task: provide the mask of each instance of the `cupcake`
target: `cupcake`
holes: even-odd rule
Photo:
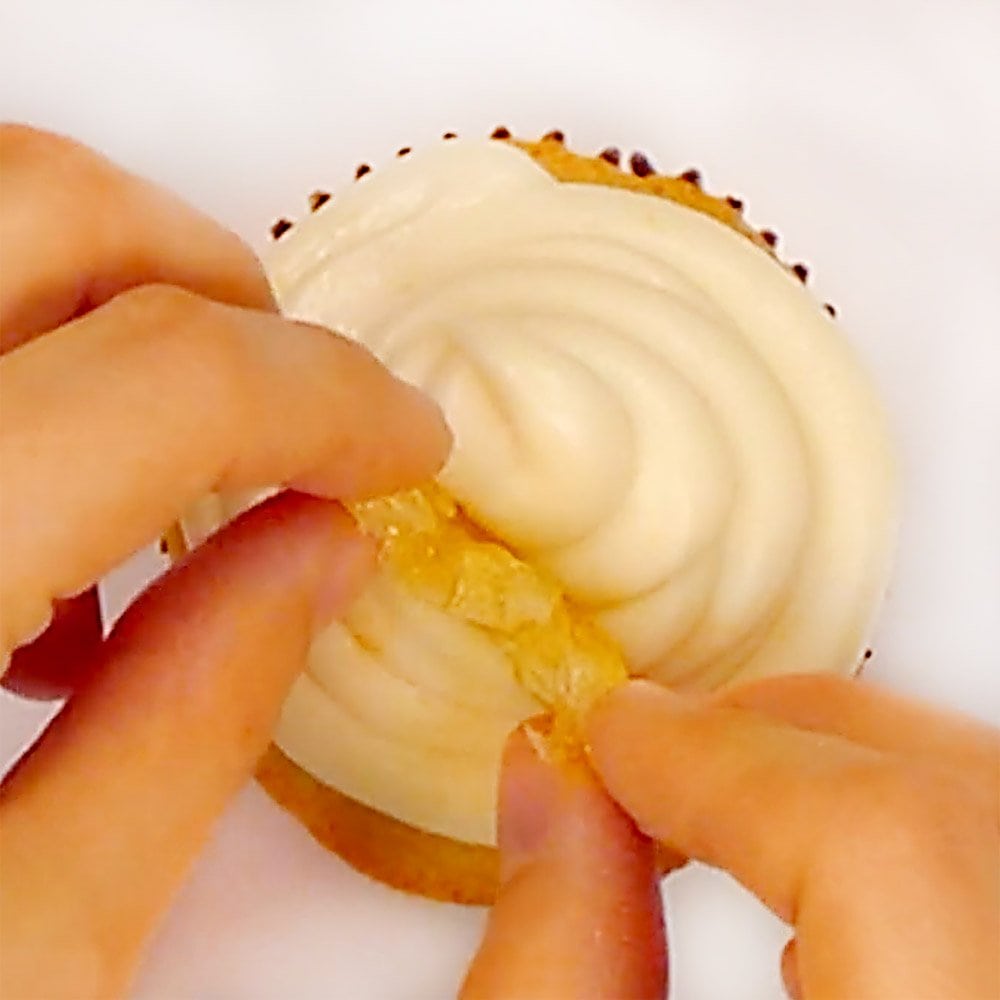
[[[501,747],[512,728],[543,711],[555,717],[556,745],[571,746],[576,715],[608,688],[631,674],[683,689],[716,690],[745,680],[789,672],[856,670],[886,577],[893,515],[893,462],[883,414],[870,384],[826,307],[808,293],[805,267],[778,261],[773,234],[746,225],[739,200],[706,195],[696,172],[661,177],[640,153],[623,165],[616,149],[589,158],[567,151],[560,133],[521,143],[499,128],[489,140],[450,139],[420,152],[403,149],[386,168],[358,167],[356,183],[334,197],[317,191],[303,220],[278,222],[266,264],[282,311],[356,339],[439,402],[455,436],[454,452],[435,484],[355,505],[354,515],[382,544],[379,573],[348,615],[317,638],[258,773],[264,788],[327,846],[364,872],[399,888],[439,899],[486,904],[496,893],[495,800]],[[198,537],[238,510],[246,498],[214,496],[191,513],[187,532]]]

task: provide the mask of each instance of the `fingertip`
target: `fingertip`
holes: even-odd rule
[[[428,475],[433,475],[441,470],[449,458],[454,442],[453,434],[437,401],[421,389],[407,382],[397,379],[410,397],[410,402],[422,439],[423,459],[426,463]]]
[[[525,860],[543,849],[556,819],[557,802],[562,785],[558,769],[542,757],[541,734],[528,722],[517,728],[508,739],[503,752],[498,809],[498,842],[502,855],[501,876],[505,880]]]
[[[501,852],[501,879],[507,880],[528,862],[538,862],[578,872],[586,871],[597,858],[605,868],[612,857],[629,867],[628,856],[634,851],[646,855],[648,845],[631,820],[609,796],[584,755],[548,742],[550,720],[544,716],[521,725],[509,738],[504,751],[499,794],[498,841]]]
[[[793,937],[787,942],[782,951],[780,961],[780,971],[784,987],[789,996],[790,1000],[802,1000],[803,993],[798,965],[798,951],[796,939]]]
[[[666,977],[664,930],[653,846],[607,795],[584,758],[548,745],[545,719],[535,719],[523,725],[508,738],[503,755],[499,802],[499,843],[501,851],[501,889],[487,927],[486,935],[463,988],[462,997],[541,997],[564,996],[615,997],[663,997]]]
[[[373,572],[377,557],[376,542],[362,533],[352,516],[337,502],[292,491],[287,491],[264,502],[234,522],[231,533],[247,543],[255,571],[264,578],[284,576],[289,584],[296,578],[308,592],[313,608],[315,629],[322,628],[344,611],[358,595]]]
[[[697,703],[700,699],[692,695],[679,693],[659,683],[642,678],[632,678],[608,691],[595,705],[592,715],[608,709],[618,711],[624,706],[633,705],[637,706],[648,705],[672,705],[678,707]]]
[[[224,294],[216,297],[233,305],[253,308],[270,313],[279,313],[280,311],[273,289],[264,267],[251,245],[236,233],[232,233],[234,248],[233,260],[239,262],[239,266],[234,266],[235,273],[224,288]],[[210,220],[206,219],[206,223],[211,226],[216,225]]]
[[[335,501],[289,490],[268,498],[245,512],[190,554],[176,569],[188,577],[187,588],[203,603],[224,595],[219,586],[225,580],[243,590],[296,594],[311,613],[311,626],[316,632],[345,611],[363,588],[374,570],[377,554],[374,541],[363,534],[352,517]]]
[[[335,507],[335,515],[328,527],[330,551],[326,568],[321,574],[317,583],[314,597],[315,619],[316,628],[321,629],[345,612],[359,595],[371,577],[377,564],[377,546],[375,541],[361,532],[354,521],[341,509]]]
[[[351,502],[384,495],[430,480],[444,467],[452,449],[453,437],[439,404],[423,390],[396,375],[363,345],[325,328],[299,323],[298,327],[310,331],[301,343],[318,350],[314,374],[320,381],[320,389],[332,402],[332,413],[326,425],[325,452],[321,464],[294,477],[294,486],[307,492]]]
[[[392,389],[382,413],[381,425],[387,441],[381,452],[381,468],[368,467],[364,482],[350,486],[344,495],[354,500],[385,494],[432,479],[445,466],[453,446],[452,433],[437,402],[422,390],[390,373]]]
[[[678,792],[682,760],[696,764],[692,757],[692,732],[705,716],[706,700],[700,696],[676,693],[658,684],[643,680],[633,680],[612,691],[599,702],[584,723],[589,762],[611,795],[637,823],[646,834],[660,840],[669,840],[670,810],[663,801]],[[673,843],[674,847],[684,849],[686,845]]]
[[[685,715],[707,704],[705,699],[696,695],[678,693],[659,684],[643,679],[634,679],[613,689],[597,702],[585,721],[585,732],[589,751],[599,759],[606,749],[623,745],[630,746],[638,742],[635,732],[637,728],[642,731],[648,727],[656,729],[665,721]],[[626,740],[622,740],[627,734],[633,734]]]

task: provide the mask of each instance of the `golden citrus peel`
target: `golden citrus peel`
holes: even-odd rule
[[[549,740],[551,751],[575,742],[578,720],[600,696],[628,678],[621,652],[582,611],[567,600],[556,580],[525,562],[475,527],[440,487],[430,484],[387,497],[354,504],[350,509],[363,528],[380,542],[380,560],[406,587],[410,594],[485,632],[506,653],[519,684],[553,715],[554,725]]]

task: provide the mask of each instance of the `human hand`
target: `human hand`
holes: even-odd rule
[[[500,777],[498,839],[501,856],[499,894],[488,920],[485,936],[462,986],[461,1000],[662,1000],[666,987],[666,949],[659,881],[665,858],[606,792],[584,758],[552,761],[538,752],[539,738],[530,736],[531,721],[508,739]]]
[[[1000,741],[990,728],[842,679],[816,676],[778,678],[754,683],[712,699],[688,700],[645,682],[632,682],[603,699],[588,722],[590,760],[608,789],[644,832],[691,858],[728,870],[796,931],[782,957],[782,974],[793,998],[988,1000],[1000,996]],[[623,989],[593,996],[641,996]]]
[[[124,992],[147,937],[225,804],[251,773],[315,629],[343,607],[369,572],[373,554],[336,502],[290,492],[278,496],[223,530],[144,594],[102,642],[87,589],[120,560],[154,539],[206,491],[284,484],[321,497],[342,499],[386,492],[434,474],[446,455],[449,437],[434,406],[394,378],[365,351],[327,332],[278,318],[260,265],[238,239],[169,196],[70,141],[11,125],[0,130],[0,346],[2,504],[0,508],[0,653],[10,652],[44,629],[54,599],[73,598],[42,639],[14,654],[6,681],[24,693],[72,695],[67,706],[0,790],[0,994],[13,998],[108,997]]]
[[[11,648],[43,626],[51,598],[76,593],[161,530],[207,489],[284,482],[330,497],[380,492],[431,473],[447,446],[436,415],[355,347],[260,312],[273,306],[253,257],[229,234],[69,142],[13,129],[0,142],[5,197],[0,217],[0,328],[5,350],[27,344],[0,363],[4,391],[0,451],[5,477],[0,588],[4,648]],[[42,655],[16,679],[21,690],[76,688],[69,709],[5,784],[0,802],[4,878],[0,891],[4,995],[101,996],[123,991],[144,940],[225,801],[251,770],[316,624],[344,604],[365,574],[371,555],[335,505],[286,493],[225,530],[130,609],[108,641],[69,662]],[[505,885],[465,987],[467,996],[662,996],[665,966],[653,848],[582,765],[559,770],[540,765],[521,735],[508,748],[500,813]],[[709,826],[712,802],[722,823],[753,804],[723,794],[736,780],[767,782],[763,763],[708,762],[706,775],[657,754],[686,744],[673,739],[639,726],[628,738],[651,755],[645,763],[618,740],[632,713],[629,689],[605,703],[593,722],[594,763],[648,832],[733,871],[773,905],[804,903],[768,865],[782,850],[754,859],[722,838],[727,855],[699,825],[683,783],[698,772]],[[825,980],[805,976],[824,954],[819,915],[808,930],[798,919],[798,970],[808,996],[823,995]],[[975,774],[997,769],[993,738],[974,732],[963,737]],[[780,700],[750,707],[795,725],[808,723]],[[911,853],[920,857],[948,838],[925,831]],[[866,752],[889,766],[902,749],[875,743]],[[761,817],[747,836],[785,842]],[[933,877],[954,884],[956,872],[939,862]],[[756,726],[786,728],[737,711]],[[971,956],[985,935],[965,938]],[[937,742],[952,746],[954,722]],[[804,798],[809,787],[801,776],[793,789]],[[826,830],[838,827],[817,807]],[[834,763],[816,773],[837,777]]]
[[[0,512],[0,621],[4,652],[14,650],[3,684],[30,696],[71,696],[66,709],[0,788],[0,994],[17,998],[104,997],[125,993],[145,942],[225,803],[251,773],[315,628],[346,604],[367,575],[372,554],[336,504],[290,492],[271,500],[219,532],[137,601],[103,642],[92,584],[123,557],[154,538],[204,492],[281,482],[336,498],[386,491],[432,473],[445,455],[448,437],[435,411],[347,341],[278,318],[257,261],[239,241],[173,199],[67,140],[15,126],[0,130],[0,264],[4,278],[0,304],[3,500]],[[625,918],[650,953],[621,952],[622,966],[606,969],[605,982],[657,981],[659,910],[651,847],[582,766],[558,772],[542,767],[521,734],[508,748],[503,816],[507,880],[498,909],[501,937],[491,934],[474,972],[502,983],[498,970],[532,971],[524,939],[558,950],[574,943],[592,914]],[[564,865],[542,866],[540,879],[511,876],[540,847],[536,806],[581,836]],[[553,921],[566,876],[595,907],[574,909],[584,920]],[[611,864],[622,877],[595,892],[584,877],[592,862]],[[36,641],[17,647],[44,628],[53,601],[62,609]]]

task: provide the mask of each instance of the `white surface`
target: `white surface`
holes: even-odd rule
[[[904,511],[897,569],[877,639],[871,677],[990,719],[1000,710],[1000,293],[997,286],[1000,154],[995,124],[1000,110],[1000,72],[991,60],[1000,31],[1000,7],[990,0],[845,0],[835,6],[773,0],[690,3],[595,0],[335,3],[167,0],[113,4],[8,0],[0,12],[0,115],[65,130],[169,185],[261,245],[271,219],[302,212],[308,190],[347,183],[357,162],[385,160],[399,145],[429,142],[446,129],[482,134],[501,122],[529,135],[559,125],[584,151],[611,142],[641,146],[666,170],[702,166],[712,190],[745,196],[751,220],[777,229],[788,257],[810,262],[818,292],[833,301],[882,386],[900,440],[904,466]],[[232,808],[153,948],[136,995],[148,998],[439,997],[452,992],[481,925],[481,913],[409,900],[357,877],[319,849],[253,789]],[[692,869],[669,886],[675,998],[778,998],[777,960],[783,929],[722,877]],[[32,709],[6,698],[0,720],[9,752],[32,723]]]

